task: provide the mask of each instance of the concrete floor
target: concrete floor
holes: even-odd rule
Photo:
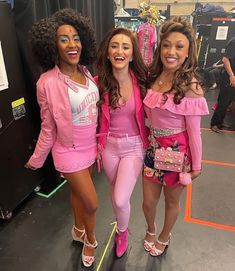
[[[136,186],[132,198],[132,211],[130,225],[130,244],[127,252],[122,258],[117,259],[114,252],[112,236],[115,226],[109,198],[107,185],[104,174],[94,174],[95,183],[99,198],[99,209],[97,215],[97,226],[96,231],[99,244],[96,255],[97,259],[95,265],[91,268],[84,268],[81,264],[81,254],[82,246],[71,241],[70,231],[73,223],[69,202],[69,189],[67,183],[60,188],[55,194],[48,199],[32,194],[15,210],[12,219],[8,221],[0,221],[0,271],[50,271],[54,270],[59,271],[98,270],[107,271],[225,271],[235,270],[235,214],[234,210],[235,202],[234,192],[235,188],[235,132],[226,132],[219,134],[214,133],[209,130],[210,116],[203,118],[202,124],[203,152],[203,173],[194,184],[185,191],[181,201],[182,211],[172,233],[173,237],[167,253],[154,259],[143,250],[143,238],[145,234],[146,226],[141,207],[142,200],[141,179]],[[161,200],[156,221],[159,229],[161,228],[164,209],[164,204]],[[210,108],[216,98],[217,91],[211,91],[206,95]],[[235,124],[235,113],[228,115],[226,121],[232,125]]]

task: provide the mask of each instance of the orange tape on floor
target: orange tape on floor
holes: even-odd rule
[[[206,226],[211,227],[228,231],[232,231],[235,232],[235,226],[226,225],[204,220],[196,219],[191,217],[191,213],[192,195],[192,185],[189,185],[187,188],[186,197],[186,201],[185,214],[184,221],[191,223],[198,224]]]
[[[211,160],[202,160],[202,163],[208,164],[223,165],[221,166],[235,167],[235,164],[233,163],[228,163],[222,162]]]
[[[191,217],[192,213],[192,185],[188,185],[187,188],[186,195],[186,199],[185,214],[184,221],[191,223],[198,224],[206,226],[224,230],[229,231],[235,232],[235,226],[228,225],[216,223],[214,222],[203,220],[198,219]],[[235,164],[232,164],[214,161],[206,160],[201,161],[204,163],[212,164],[216,164],[226,166],[230,166],[234,167],[235,165]]]

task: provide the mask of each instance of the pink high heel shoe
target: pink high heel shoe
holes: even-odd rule
[[[84,251],[86,246],[88,247],[95,248],[93,249],[97,248],[98,244],[97,240],[96,239],[92,245],[87,239],[87,236],[85,236],[84,243],[82,251],[82,262],[85,267],[91,267],[95,260],[95,256],[88,256],[84,254]]]
[[[123,232],[122,232],[117,229],[115,234],[115,238],[113,239],[115,239],[116,249],[116,255],[119,259],[127,250],[128,246],[128,229],[127,229]]]

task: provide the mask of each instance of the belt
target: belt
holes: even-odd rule
[[[130,137],[139,136],[137,133],[137,135],[133,135],[126,133],[117,133],[109,132],[107,133],[100,133],[96,134],[96,137],[103,136],[108,136],[116,138],[126,138]]]
[[[126,133],[118,133],[108,132],[108,136],[116,138],[126,138],[131,137],[138,136],[138,133],[137,135],[133,135]]]
[[[186,131],[186,129],[184,128],[173,129],[169,129],[155,128],[151,126],[150,129],[150,133],[155,137],[169,136],[172,135],[180,133]]]

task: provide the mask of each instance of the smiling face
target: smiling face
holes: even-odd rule
[[[187,57],[188,57],[189,49],[189,41],[185,35],[181,33],[177,32],[172,32],[163,40],[162,41],[160,49],[160,57],[163,64],[163,66],[164,70],[168,70],[174,72],[179,69],[184,62]]]
[[[132,61],[133,55],[133,47],[132,42],[130,38],[124,34],[117,34],[112,37],[112,38],[109,43],[108,50],[108,57],[112,65],[112,68],[118,70],[128,70],[129,66],[129,62]]]
[[[75,66],[79,63],[82,47],[80,39],[78,33],[74,27],[70,25],[61,25],[57,30],[57,46],[59,57],[59,66],[62,68],[68,66]]]

